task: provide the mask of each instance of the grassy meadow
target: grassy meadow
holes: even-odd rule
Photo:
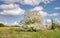
[[[20,27],[0,27],[0,38],[60,38],[60,30],[48,30],[35,32],[28,32],[20,31]]]

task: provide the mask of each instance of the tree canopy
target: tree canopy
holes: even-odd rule
[[[24,25],[23,26],[23,27],[36,29],[36,30],[41,29],[45,28],[44,27],[42,23],[43,18],[42,17],[38,12],[39,11],[31,11],[33,12],[29,12],[24,15],[24,19],[20,21],[20,24]]]

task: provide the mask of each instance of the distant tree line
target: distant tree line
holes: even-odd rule
[[[5,27],[7,26],[2,23],[0,23],[0,27]]]

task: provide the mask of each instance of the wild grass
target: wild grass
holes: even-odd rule
[[[27,32],[21,31],[20,32],[19,27],[0,27],[0,38],[60,38],[60,30],[48,30],[36,32]],[[3,31],[3,29],[4,29],[4,30]]]
[[[6,30],[13,29],[17,29],[19,27],[0,27],[0,30]]]

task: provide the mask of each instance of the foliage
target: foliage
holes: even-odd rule
[[[40,30],[42,26],[43,29],[44,27],[42,24],[42,18],[40,14],[36,11],[32,11],[34,12],[29,12],[26,14],[25,15],[24,19],[20,21],[20,24],[23,24],[23,28],[33,30]]]
[[[51,22],[52,26],[51,24],[51,29],[55,30],[53,29],[55,29],[57,25],[55,21],[55,20],[52,19]]]
[[[5,25],[1,23],[0,22],[0,27],[5,27]]]

